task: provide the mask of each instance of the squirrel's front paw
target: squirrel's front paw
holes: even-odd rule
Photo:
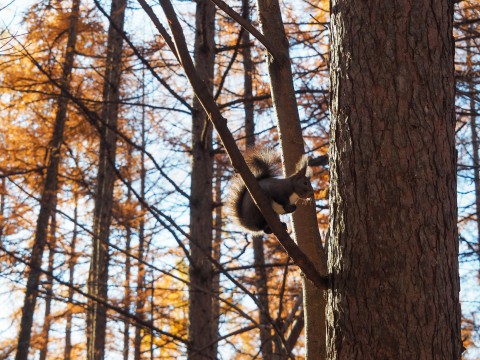
[[[286,213],[293,213],[297,208],[298,207],[294,204],[288,204],[284,206],[284,211],[285,209]]]

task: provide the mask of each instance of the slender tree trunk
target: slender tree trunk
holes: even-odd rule
[[[220,161],[216,161],[215,178],[215,206],[214,233],[214,237],[212,249],[212,257],[218,262],[220,262],[221,256],[222,232],[223,217],[222,212],[222,207],[221,205],[222,201],[221,190],[222,176],[223,174]],[[213,324],[212,328],[213,332],[213,339],[219,338],[220,301],[214,297],[213,302],[212,318]],[[212,283],[212,290],[214,294],[220,294],[220,274],[216,273],[213,278]],[[213,352],[215,355],[215,359],[218,358],[218,342],[215,342]]]
[[[73,228],[73,233],[70,248],[70,257],[68,266],[69,272],[69,283],[71,286],[68,291],[68,304],[72,304],[74,292],[73,288],[74,282],[74,272],[77,258],[76,251],[77,232],[78,210],[78,195],[74,191],[74,205]],[[64,360],[71,360],[72,348],[71,336],[72,330],[72,323],[73,315],[71,310],[69,309],[66,314],[65,346],[64,355]]]
[[[141,261],[138,262],[137,279],[137,289],[135,309],[135,313],[138,318],[143,320],[145,316],[145,310],[144,312],[146,294],[145,289],[145,266]],[[145,256],[145,210],[143,204],[141,204],[141,209],[142,213],[139,225],[139,244],[137,257],[141,260],[143,260]],[[142,330],[140,326],[136,326],[135,330],[134,349],[134,360],[140,360],[141,354]],[[140,195],[142,199],[145,199],[145,182],[146,178],[145,157],[144,150],[141,153],[141,163],[140,186]],[[146,149],[146,144],[145,113],[143,108],[142,111],[142,120],[141,124],[142,140],[142,149]]]
[[[100,135],[99,163],[97,176],[94,211],[93,238],[93,248],[88,281],[89,293],[103,300],[107,300],[109,257],[108,246],[109,240],[115,176],[115,161],[117,134],[113,129],[117,128],[119,92],[122,67],[122,47],[123,39],[120,31],[123,31],[126,4],[126,0],[112,0],[110,15],[111,22],[109,26],[107,43],[106,66],[103,89],[103,100],[101,117],[102,121]],[[96,302],[90,302],[90,309],[87,321],[87,360],[103,360],[105,355],[105,345],[107,314],[106,307]]]
[[[131,263],[130,256],[131,255],[126,255],[125,262],[125,279],[124,302],[124,307],[125,311],[130,312],[131,300],[130,276],[131,272]],[[129,332],[130,334],[130,321],[127,317],[124,320],[123,355],[123,359],[128,360],[129,356],[130,340]],[[130,217],[129,219],[128,217],[126,225],[126,244],[125,249],[128,254],[130,254],[131,248],[131,240],[132,234]],[[131,198],[131,191],[129,187],[127,195],[127,204],[130,204]],[[128,166],[131,166],[131,151],[128,155]],[[131,185],[131,181],[129,181],[129,186]]]
[[[293,79],[290,64],[288,42],[286,38],[278,0],[258,0],[259,16],[263,34],[267,37],[276,49],[277,58],[268,57],[267,62],[270,79],[273,102],[276,113],[283,156],[284,171],[287,176],[294,173],[296,164],[304,153],[304,145],[293,84]],[[323,292],[302,277],[304,300],[305,334],[306,340],[306,359],[324,359],[326,351],[325,309],[326,301]],[[299,207],[293,215],[293,219],[295,239],[300,248],[310,259],[321,274],[326,274],[326,259],[318,228],[314,203]]]
[[[16,360],[27,360],[29,352],[33,319],[38,292],[39,282],[41,272],[40,271],[44,249],[47,241],[47,231],[50,214],[53,208],[57,192],[58,172],[61,154],[61,147],[66,119],[68,101],[67,94],[69,87],[74,60],[74,53],[77,36],[77,24],[79,16],[79,10],[80,0],[74,0],[72,6],[70,21],[68,32],[68,37],[62,75],[60,82],[63,87],[57,101],[57,109],[52,138],[50,142],[46,174],[44,181],[43,190],[41,195],[39,215],[37,221],[35,235],[27,281],[24,304],[22,310],[22,316],[20,324],[20,329],[17,346]]]
[[[39,356],[39,360],[46,360],[48,351],[49,336],[51,324],[51,306],[53,291],[53,279],[47,277],[45,289],[46,291],[45,306],[44,317],[44,321],[42,329],[42,345]],[[54,268],[54,264],[56,241],[56,198],[53,205],[52,212],[50,218],[50,237],[48,247],[49,247],[48,266],[48,272],[53,273]]]
[[[260,339],[262,355],[264,360],[271,360],[273,351],[272,342],[271,326],[269,320],[269,305],[267,279],[267,275],[265,266],[263,236],[257,235],[252,237],[254,256],[255,273],[256,273],[255,283],[257,290],[257,297],[263,309],[259,309]],[[242,50],[244,73],[244,97],[248,99],[253,97],[252,85],[253,69],[253,63],[251,58],[250,39],[250,35],[248,31],[243,31],[242,40],[244,46]],[[246,148],[255,147],[255,129],[253,101],[245,101],[245,130]],[[249,0],[242,0],[242,16],[249,21],[250,15]]]
[[[5,215],[6,195],[6,179],[5,177],[1,179],[0,194],[0,245],[4,244],[3,243],[3,239],[5,220],[4,222]]]
[[[212,268],[209,257],[212,253],[212,185],[213,167],[212,142],[212,130],[206,114],[195,96],[193,103],[192,136],[192,161],[190,205],[190,235],[191,263],[189,269],[190,282],[196,286],[189,289],[189,334],[188,359],[216,359],[213,343],[214,339],[212,294],[213,276]],[[214,66],[215,46],[214,38],[215,32],[215,6],[208,0],[197,0],[196,21],[195,46],[194,52],[196,70],[212,94],[213,91]]]
[[[476,216],[477,226],[477,241],[480,246],[480,174],[479,147],[476,119],[475,92],[475,88],[473,64],[471,44],[471,39],[467,39],[467,67],[469,76],[470,110],[470,118],[471,136],[472,144],[473,166],[475,193]]]
[[[155,314],[154,309],[155,311],[155,280],[153,275],[153,271],[150,272],[150,273],[152,281],[151,288],[150,287],[151,292],[150,307],[150,314],[151,324],[154,325],[155,319]],[[150,339],[150,360],[154,360],[154,338],[153,334],[151,334]]]
[[[333,0],[332,7],[331,85],[332,89],[330,167],[330,213],[329,268],[332,278],[332,286],[328,296],[328,359],[461,359],[456,189],[456,168],[454,98],[454,52],[452,32],[453,1],[444,0],[392,1]]]

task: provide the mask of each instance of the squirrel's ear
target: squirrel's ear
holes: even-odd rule
[[[309,176],[308,174],[307,176],[308,161],[308,157],[305,155],[304,154],[298,162],[296,167],[296,171],[294,175],[294,176],[299,178]]]
[[[313,174],[313,170],[312,167],[308,166],[307,165],[306,174],[305,176],[310,179]]]
[[[298,178],[305,177],[307,172],[307,168],[308,166],[307,162],[302,159],[300,163],[297,166],[297,170],[295,174],[294,173],[294,177]]]

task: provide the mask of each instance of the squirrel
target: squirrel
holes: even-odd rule
[[[280,178],[280,158],[270,150],[254,150],[248,152],[245,158],[247,164],[257,180],[262,189],[271,201],[272,208],[278,214],[282,214],[293,213],[297,208],[296,204],[299,199],[307,199],[313,197],[314,193],[309,177],[307,174],[308,161],[306,156],[303,156],[296,166],[296,171],[292,176],[285,178]],[[243,228],[249,232],[270,234],[272,231],[262,214],[255,204],[242,179],[237,175],[232,182],[230,195],[226,205],[234,221]]]

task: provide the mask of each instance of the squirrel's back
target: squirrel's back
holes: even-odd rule
[[[252,149],[247,151],[245,158],[246,162],[256,179],[258,180],[276,177],[280,175],[280,160],[278,154],[274,151],[270,149]],[[254,223],[244,216],[241,216],[242,212],[242,207],[244,196],[247,191],[245,184],[239,175],[236,175],[232,181],[230,191],[226,205],[234,221],[244,228],[254,232],[258,231],[258,224]],[[254,220],[258,218],[263,219],[259,211],[260,216],[253,215],[249,218]]]

